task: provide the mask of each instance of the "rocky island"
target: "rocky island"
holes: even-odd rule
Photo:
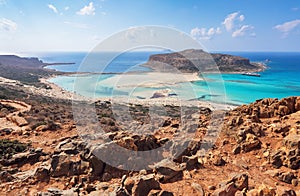
[[[231,110],[214,109],[205,104],[196,111],[185,114],[192,124],[185,128],[182,123],[180,106],[164,105],[165,112],[158,117],[163,123],[150,124],[150,106],[136,103],[114,105],[109,101],[100,100],[86,103],[96,108],[97,121],[86,125],[83,138],[74,119],[71,99],[37,92],[45,87],[40,85],[36,91],[32,91],[31,86],[38,83],[27,83],[19,76],[14,80],[5,78],[10,76],[7,72],[1,71],[0,96],[0,195],[26,195],[49,196],[66,195],[70,196],[85,195],[149,196],[176,195],[205,195],[224,196],[239,195],[277,195],[292,196],[299,195],[300,165],[300,97],[291,97],[280,100],[276,99],[262,99],[248,105],[243,105]],[[190,141],[186,143],[186,148],[180,153],[173,152],[172,148],[158,155],[163,160],[154,165],[150,165],[149,159],[141,160],[147,169],[136,171],[132,171],[112,166],[99,158],[99,154],[109,156],[114,160],[119,160],[118,151],[112,151],[111,145],[116,145],[134,152],[150,151],[161,147],[167,144],[176,145],[185,141],[189,137]],[[42,63],[37,60],[32,60],[37,64],[29,68],[15,64],[6,64],[3,60],[1,66],[10,67],[11,75],[22,74],[31,75],[37,78],[41,77]],[[132,118],[140,127],[144,127],[139,134],[131,132],[130,128],[135,124],[128,124],[115,118],[113,107],[129,109]],[[240,61],[232,61],[232,57],[221,56],[215,55],[221,59],[219,62],[230,62],[230,71],[239,69],[232,67]],[[174,139],[180,131],[187,129],[184,133],[193,135],[182,135],[183,140]],[[247,60],[241,59],[243,70],[251,66]],[[124,165],[132,165],[138,162],[129,158],[124,161]],[[97,131],[99,127],[106,132],[97,138]],[[94,144],[93,149],[85,137],[93,139]],[[108,138],[97,146],[97,139]],[[160,55],[151,58],[163,61]],[[172,159],[166,158],[168,154],[176,155]],[[85,116],[85,108],[81,108],[81,115]],[[174,62],[177,67],[182,59]],[[180,68],[189,72],[194,69]],[[220,132],[216,131],[220,122]],[[86,100],[77,100],[82,104]],[[43,70],[47,73],[56,73]],[[192,112],[193,106],[189,106]],[[202,152],[207,149],[206,153]]]
[[[190,49],[179,52],[163,54],[158,54],[150,56],[148,62],[142,65],[158,71],[169,71],[174,68],[180,71],[185,73],[204,72],[224,72],[228,73],[239,72],[259,72],[264,70],[267,67],[261,63],[256,63],[250,62],[250,60],[246,58],[226,54],[222,54],[208,53],[202,50]]]

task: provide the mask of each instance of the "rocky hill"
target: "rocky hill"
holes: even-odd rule
[[[0,55],[0,65],[13,66],[23,67],[40,68],[44,65],[43,61],[42,61],[37,58],[24,58],[14,55]]]
[[[23,58],[18,56],[12,55],[0,55],[0,77],[8,78],[9,79],[21,81],[22,83],[29,84],[37,86],[42,86],[44,85],[40,83],[39,79],[44,77],[48,77],[54,74],[58,75],[63,73],[48,69],[44,69],[43,67],[52,64],[49,64],[45,63],[37,58]]]
[[[214,72],[218,71],[225,72],[256,72],[264,70],[266,68],[263,64],[255,63],[251,63],[249,59],[237,56],[230,55],[224,54],[220,54],[208,53],[202,50],[189,49],[179,52],[164,54],[158,54],[150,56],[148,62],[144,66],[151,68],[155,70],[163,71],[170,71],[175,68],[182,72]]]
[[[261,195],[300,195],[299,179],[300,153],[300,97],[291,97],[280,100],[274,99],[263,99],[249,105],[243,105],[231,111],[213,111],[208,108],[202,107],[195,113],[187,113],[188,117],[194,124],[186,133],[192,132],[193,138],[189,143],[184,151],[174,157],[151,166],[147,170],[135,171],[129,171],[113,167],[96,156],[103,155],[109,156],[114,160],[120,159],[117,149],[111,148],[113,144],[135,151],[148,151],[166,145],[168,141],[175,145],[183,141],[171,139],[179,133],[181,125],[180,116],[181,107],[165,106],[165,114],[172,114],[167,117],[161,116],[164,121],[161,125],[148,126],[147,133],[151,130],[152,134],[137,134],[130,131],[130,125],[115,120],[110,102],[99,101],[93,104],[99,120],[98,124],[89,124],[84,132],[85,136],[97,140],[97,131],[100,126],[106,132],[101,138],[109,137],[109,142],[91,148],[91,143],[85,141],[78,131],[72,115],[72,104],[68,101],[30,94],[30,99],[24,91],[6,88],[5,90],[6,100],[0,100],[1,107],[0,140],[1,151],[0,164],[0,195],[134,195]],[[118,106],[128,109],[136,123],[146,124],[150,122],[149,106],[137,105]],[[213,125],[219,121],[223,122],[220,134],[214,128],[209,129],[209,125]],[[203,150],[212,142],[214,137],[218,138],[207,152],[203,154]],[[160,159],[174,151],[170,150],[159,154]],[[130,165],[138,162],[129,158],[123,162]],[[147,167],[151,157],[141,160]],[[210,135],[206,139],[203,135]],[[84,107],[81,114],[84,115]]]

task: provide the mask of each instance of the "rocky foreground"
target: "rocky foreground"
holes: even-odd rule
[[[174,139],[179,130],[185,129],[181,125],[180,108],[173,106],[165,106],[168,116],[160,116],[165,120],[161,124],[150,126],[146,134],[137,134],[129,130],[135,125],[127,125],[115,119],[110,102],[97,102],[93,105],[96,109],[99,125],[89,125],[85,136],[95,135],[95,130],[100,126],[110,140],[100,145],[87,143],[81,132],[77,130],[73,117],[71,105],[69,101],[46,97],[32,95],[28,97],[25,92],[1,87],[0,97],[5,98],[0,101],[0,150],[1,165],[0,174],[0,195],[132,195],[300,195],[300,181],[300,97],[292,97],[281,100],[273,99],[264,99],[248,105],[244,105],[222,115],[226,111],[213,111],[208,108],[202,107],[195,113],[186,114],[193,124],[187,132],[192,132],[193,136],[186,149],[178,154],[174,153],[173,159],[165,159],[167,151],[159,154],[162,161],[150,166],[148,160],[142,160],[147,168],[139,171],[129,171],[113,167],[99,159],[95,155],[107,152],[110,144],[116,144],[124,148],[134,151],[146,151],[156,149],[165,145],[170,141],[172,145],[176,145],[178,141]],[[129,110],[134,120],[142,125],[150,122],[148,106],[140,105],[128,105]],[[222,122],[221,133],[216,132],[217,127],[211,129],[216,122]],[[135,164],[129,158],[124,164]],[[212,148],[206,148],[210,143]],[[216,142],[212,139],[217,137]]]

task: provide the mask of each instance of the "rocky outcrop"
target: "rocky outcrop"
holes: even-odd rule
[[[201,107],[196,116],[193,112],[185,114],[192,124],[181,127],[181,122],[178,116],[179,109],[171,106],[165,108],[174,116],[164,118],[156,128],[145,126],[147,134],[130,132],[132,125],[120,126],[114,119],[109,103],[98,103],[99,122],[106,132],[99,137],[93,132],[80,137],[72,121],[66,117],[60,120],[56,118],[58,107],[54,107],[53,116],[45,122],[40,120],[44,120],[49,111],[44,106],[42,113],[40,107],[32,112],[22,114],[32,128],[26,131],[27,134],[19,134],[14,130],[1,129],[1,138],[15,138],[22,141],[32,140],[32,144],[25,145],[24,149],[19,149],[21,143],[8,143],[6,154],[13,150],[18,150],[1,160],[0,171],[0,192],[16,195],[120,195],[124,196],[135,195],[245,195],[299,195],[299,157],[300,113],[299,100],[296,96],[281,100],[273,99],[260,100],[252,104],[242,106],[227,112],[226,116],[219,115],[215,118],[211,118],[214,111]],[[133,160],[130,156],[124,156],[121,149],[126,149],[133,153],[142,153],[154,150],[158,151],[142,159]],[[137,120],[148,108],[131,105],[130,110]],[[39,128],[49,121],[60,125],[58,129]],[[130,171],[119,169],[128,166],[132,168],[137,165],[141,165],[145,168],[140,171]],[[100,159],[104,156],[113,161],[121,161],[117,168]],[[219,120],[224,121],[221,133],[217,133],[215,122]],[[87,131],[96,131],[96,126],[91,125]],[[91,142],[81,141],[87,136]],[[163,146],[167,148],[163,151],[158,150]],[[96,139],[101,138],[101,142],[97,143]],[[2,150],[7,146],[5,141]],[[186,130],[184,134],[180,129]],[[173,136],[184,136],[175,138]]]
[[[143,65],[151,68],[155,70],[163,71],[172,71],[176,70],[182,72],[212,72],[217,71],[226,72],[230,72],[261,71],[265,69],[265,65],[255,63],[251,63],[249,59],[237,56],[222,54],[218,54],[208,53],[202,50],[189,49],[191,50],[186,50],[179,52],[164,54],[158,54],[150,56],[148,62]]]
[[[248,189],[248,175],[246,174],[237,174],[230,179],[219,184],[219,188],[213,192],[213,196],[231,195],[235,195],[238,191],[244,191]]]

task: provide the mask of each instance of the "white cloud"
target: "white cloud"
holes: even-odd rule
[[[84,6],[81,10],[76,13],[79,15],[95,15],[95,8],[93,4],[93,2],[90,2],[88,6]]]
[[[2,30],[12,32],[17,30],[17,23],[14,22],[14,21],[4,18],[0,18],[0,30]]]
[[[208,40],[212,39],[212,37],[218,34],[221,34],[222,33],[220,28],[210,28],[208,29],[204,28],[200,28],[196,27],[197,28],[193,28],[190,33],[193,38],[197,40]]]
[[[239,12],[236,12],[229,14],[224,20],[222,24],[224,25],[227,31],[232,31],[232,30],[234,27],[234,23],[237,18],[240,17],[239,14]]]
[[[67,6],[63,9],[66,11],[67,11],[71,8]]]
[[[240,37],[244,36],[249,32],[254,29],[254,27],[249,25],[244,25],[242,26],[238,29],[232,33],[232,37]],[[253,37],[254,35],[255,37],[255,33],[251,32],[253,33],[249,34]]]
[[[58,13],[58,12],[57,8],[53,5],[52,4],[48,4],[48,8],[52,10],[53,12]]]
[[[240,15],[239,18],[239,19],[241,22],[245,20],[245,16],[244,15]]]
[[[295,20],[283,23],[283,24],[276,25],[274,28],[279,31],[285,34],[283,35],[286,36],[295,29],[299,26],[300,26],[300,19],[296,19],[298,20]]]
[[[232,37],[236,38],[237,37],[241,37],[247,35],[254,37],[256,36],[255,32],[253,31],[254,27],[252,25],[244,24],[243,23],[245,20],[245,15],[241,14],[239,13],[241,12],[234,12],[230,14],[224,19],[223,24],[227,32],[230,32]]]
[[[297,7],[295,7],[290,10],[294,11],[298,11],[300,9]]]

